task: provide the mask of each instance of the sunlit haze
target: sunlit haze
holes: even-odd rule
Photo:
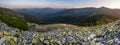
[[[46,7],[53,8],[75,8],[88,7],[99,7],[103,6],[111,8],[120,8],[120,7],[119,3],[120,5],[120,0],[0,0],[0,7],[14,8],[48,8]]]

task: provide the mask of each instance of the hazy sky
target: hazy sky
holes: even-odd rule
[[[99,7],[104,6],[112,8],[120,8],[119,4],[120,6],[120,0],[0,0],[0,7],[4,7],[17,8],[42,8],[46,7],[55,8],[75,8],[88,7]]]

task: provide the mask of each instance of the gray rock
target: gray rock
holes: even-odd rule
[[[0,40],[0,45],[2,45],[4,43],[5,39],[5,38],[2,37]]]

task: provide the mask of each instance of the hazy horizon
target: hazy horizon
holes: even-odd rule
[[[103,6],[110,8],[120,8],[119,3],[120,5],[120,0],[88,0],[90,1],[86,0],[1,0],[0,3],[0,7],[13,8],[77,8],[90,7],[98,7],[96,8]]]

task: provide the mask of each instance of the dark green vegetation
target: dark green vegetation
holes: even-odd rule
[[[113,22],[119,19],[119,18],[106,14],[102,14],[98,15],[94,15],[80,16],[76,17],[70,16],[65,16],[53,17],[56,19],[51,20],[51,24],[52,22],[56,23],[60,23],[71,24],[81,26],[98,26],[103,25],[108,23]]]
[[[9,16],[5,15],[0,15],[0,20],[1,20],[9,25],[23,30],[27,30],[28,29],[28,25],[27,25],[26,21],[25,21],[22,19],[14,17],[7,15]]]
[[[10,9],[4,8],[0,8],[0,20],[1,20],[9,25],[23,30],[27,30],[28,28],[27,22],[28,24],[28,22],[33,23],[35,23],[40,24],[41,22],[42,21],[38,18],[34,16],[22,13],[14,11]]]
[[[10,9],[4,8],[0,8],[0,14],[3,15],[8,15],[13,17],[20,18],[28,22],[40,24],[41,22],[42,21],[38,18],[34,16],[22,13],[14,11]]]
[[[88,16],[86,17],[86,16],[85,17],[84,16],[80,18],[76,21],[77,23],[75,23],[75,25],[82,25],[82,26],[99,26],[99,25],[104,25],[105,24],[113,22],[119,19],[120,19],[113,16],[111,16],[106,14],[101,14],[101,15],[91,15],[91,16]],[[78,20],[80,20],[79,22]],[[77,21],[78,21],[78,22]],[[73,23],[74,24],[74,23]]]

